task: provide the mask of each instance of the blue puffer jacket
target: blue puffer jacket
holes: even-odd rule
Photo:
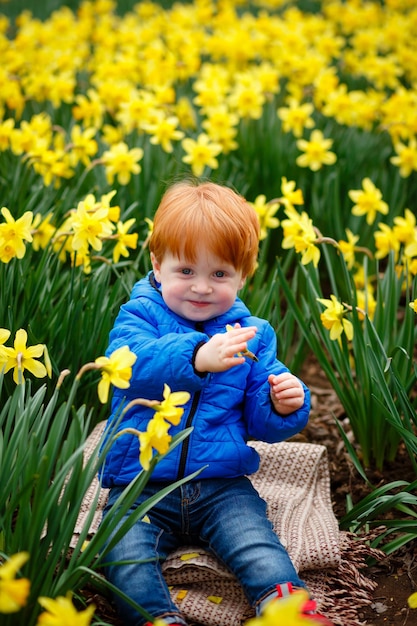
[[[192,434],[155,466],[152,480],[173,481],[206,466],[198,478],[224,477],[229,478],[250,474],[258,470],[259,460],[257,452],[245,442],[250,438],[272,443],[284,440],[300,431],[307,424],[310,405],[310,395],[306,386],[304,406],[284,418],[276,413],[270,399],[268,377],[270,373],[277,374],[288,370],[276,357],[276,335],[270,324],[264,320],[253,316],[238,297],[228,313],[202,323],[189,321],[173,313],[165,304],[152,273],[134,285],[130,300],[122,306],[111,333],[107,355],[126,344],[137,356],[129,389],[115,389],[108,426],[119,417],[121,404],[136,398],[162,400],[164,383],[168,384],[172,391],[188,391],[191,395],[179,425],[171,427],[169,433],[173,435],[189,426],[193,427]],[[259,362],[250,360],[225,372],[199,375],[193,368],[193,356],[197,346],[216,333],[226,332],[226,324],[232,325],[237,322],[244,326],[256,326],[259,330],[247,347],[258,356]],[[138,438],[127,433],[116,440],[109,451],[102,472],[103,485],[107,487],[128,484],[140,472]],[[148,407],[137,406],[127,412],[117,429],[132,427],[144,432],[154,411]]]

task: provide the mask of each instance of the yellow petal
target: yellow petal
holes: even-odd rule
[[[188,553],[181,555],[180,560],[185,561],[195,558],[199,556],[199,553],[197,552],[191,552],[193,553]]]
[[[217,596],[211,595],[213,596],[208,596],[207,599],[209,601],[216,604],[220,604],[222,601],[222,597],[218,596]]]

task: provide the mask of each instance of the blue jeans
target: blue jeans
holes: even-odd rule
[[[275,585],[290,582],[297,587],[305,587],[266,515],[266,504],[245,476],[234,479],[210,479],[186,483],[169,494],[149,511],[147,521],[139,521],[125,534],[121,540],[105,557],[107,563],[136,559],[147,562],[119,565],[110,565],[104,569],[107,579],[156,618],[164,619],[168,622],[186,623],[180,611],[172,600],[166,583],[161,572],[161,564],[171,552],[181,545],[199,545],[215,554],[237,577],[251,606],[259,608],[263,601],[274,595]],[[140,614],[117,596],[114,597],[120,615],[128,626],[142,626],[146,621]],[[148,483],[135,504],[140,504],[163,487],[165,483]],[[111,488],[108,504],[104,512],[104,517],[124,488]]]

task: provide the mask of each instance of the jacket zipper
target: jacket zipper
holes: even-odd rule
[[[182,444],[179,465],[178,469],[177,478],[179,480],[183,478],[185,474],[186,464],[190,442],[191,435],[189,435]],[[194,395],[191,407],[186,423],[185,428],[191,427],[197,408],[201,394],[201,391],[197,391]],[[196,322],[196,329],[200,332],[204,332],[204,324],[201,322]]]
[[[181,453],[178,470],[177,478],[178,480],[184,477],[190,441],[190,434],[182,444]],[[185,428],[191,427],[193,420],[194,416],[196,412],[200,396],[202,391],[197,391],[194,395],[189,415],[188,415],[186,423]]]

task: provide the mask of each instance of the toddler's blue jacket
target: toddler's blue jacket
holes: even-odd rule
[[[289,371],[276,357],[277,347],[275,331],[267,321],[251,315],[249,310],[238,297],[228,313],[201,323],[187,320],[174,313],[166,306],[152,272],[134,285],[130,300],[122,306],[110,335],[109,345],[106,354],[126,345],[137,355],[128,389],[114,389],[111,415],[108,422],[109,431],[121,413],[121,407],[137,397],[161,401],[165,382],[174,391],[188,391],[192,396],[186,405],[180,424],[170,428],[169,434],[173,435],[189,426],[193,427],[192,434],[157,464],[152,475],[152,480],[173,481],[205,466],[198,479],[217,477],[231,478],[254,473],[259,467],[258,453],[246,443],[251,438],[271,443],[285,440],[300,431],[307,424],[310,407],[310,395],[306,385],[304,406],[287,416],[281,416],[275,412],[270,397],[268,375]],[[226,324],[232,325],[237,322],[244,326],[256,326],[258,331],[247,347],[259,358],[258,363],[246,358],[245,363],[220,373],[199,374],[194,370],[193,359],[196,349],[213,334],[226,332]],[[114,441],[101,472],[104,487],[128,484],[140,471],[138,437],[125,433]],[[142,406],[137,406],[127,411],[117,430],[132,428],[144,432],[155,410]]]

